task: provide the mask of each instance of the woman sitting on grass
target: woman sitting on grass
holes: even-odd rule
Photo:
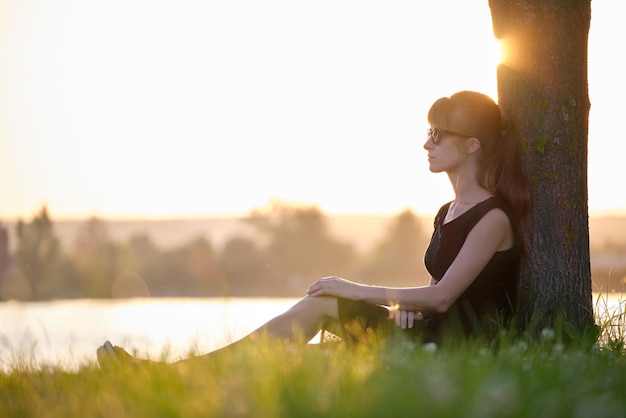
[[[202,359],[241,344],[253,344],[256,335],[295,340],[301,338],[308,341],[323,329],[330,330],[349,343],[373,332],[384,336],[398,326],[422,341],[441,342],[450,337],[460,336],[491,335],[497,327],[508,324],[516,309],[518,268],[523,250],[518,224],[528,209],[528,190],[518,162],[514,137],[506,133],[499,106],[487,96],[476,92],[464,91],[435,101],[428,114],[429,127],[424,148],[428,153],[430,172],[447,173],[455,194],[454,200],[442,206],[434,220],[434,232],[425,255],[425,264],[431,276],[430,285],[421,287],[384,287],[364,285],[337,277],[321,278],[310,286],[305,297],[284,313],[274,318],[246,337],[224,348],[192,359]],[[114,347],[107,341],[98,351],[98,362],[142,362],[119,347]]]

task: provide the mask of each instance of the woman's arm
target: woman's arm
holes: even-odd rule
[[[463,292],[467,289],[497,251],[504,250],[513,246],[513,234],[510,222],[506,214],[500,209],[495,208],[488,212],[472,229],[457,256],[437,285],[420,287],[406,288],[374,286],[363,285],[335,277],[327,277],[319,280],[306,291],[311,296],[334,296],[386,305],[398,305],[399,309],[410,311],[424,311],[445,312]]]

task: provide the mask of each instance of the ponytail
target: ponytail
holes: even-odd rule
[[[501,138],[494,143],[495,146],[484,155],[479,176],[479,180],[482,186],[505,199],[509,204],[515,213],[518,223],[524,219],[529,209],[530,201],[528,186],[526,179],[522,171],[518,156],[517,139],[513,125],[510,121],[504,120],[501,132]]]

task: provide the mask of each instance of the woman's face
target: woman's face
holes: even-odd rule
[[[463,162],[466,155],[464,151],[465,148],[464,143],[472,136],[452,129],[445,129],[435,125],[431,125],[427,132],[427,140],[424,145],[424,149],[428,152],[429,170],[434,173],[443,172],[452,172]]]

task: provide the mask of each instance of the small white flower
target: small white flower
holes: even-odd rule
[[[516,347],[518,351],[523,352],[524,352],[528,349],[528,345],[526,341],[520,341],[517,345]]]
[[[435,352],[437,349],[437,344],[433,342],[429,342],[422,345],[422,349],[427,352]]]
[[[554,339],[555,337],[555,331],[552,329],[548,328],[544,328],[541,333],[541,338],[549,341]]]

